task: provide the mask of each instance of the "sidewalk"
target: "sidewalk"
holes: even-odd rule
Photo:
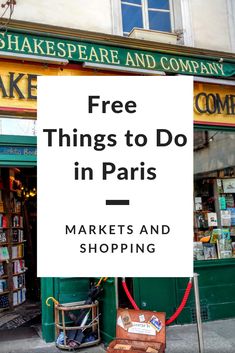
[[[205,349],[205,353],[235,353],[235,319],[231,319],[229,320],[223,320],[211,322],[203,323],[203,333]],[[198,353],[198,349],[197,330],[196,325],[184,325],[182,326],[173,326],[167,328],[167,346],[166,353]]]
[[[231,319],[229,320],[224,320],[205,323],[203,325],[203,329],[205,345],[205,353],[235,353],[235,319]],[[47,344],[42,340],[38,334],[27,335],[28,338],[25,338],[27,332],[23,330],[18,332],[18,334],[13,335],[14,340],[9,341],[7,334],[0,339],[0,353],[52,353],[67,352],[58,350],[53,343],[51,344]],[[174,326],[167,328],[167,346],[166,353],[198,353],[197,329],[195,325],[185,325],[181,326]],[[106,351],[101,344],[100,346],[78,350],[78,353],[103,353]]]

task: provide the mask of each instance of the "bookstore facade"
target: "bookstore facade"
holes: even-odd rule
[[[194,248],[195,272],[201,274],[199,278],[202,314],[203,320],[214,320],[222,318],[235,317],[235,178],[235,82],[232,78],[235,74],[235,58],[229,54],[150,42],[74,30],[67,31],[35,25],[30,29],[27,24],[18,24],[13,22],[12,28],[6,37],[0,41],[0,100],[1,120],[18,121],[32,121],[32,127],[36,119],[37,75],[97,75],[154,74],[161,75],[190,74],[195,77],[194,94],[195,143],[194,150],[195,163]],[[36,276],[36,133],[33,129],[27,134],[20,136],[15,132],[0,135],[0,189],[1,193],[0,208],[1,233],[0,238],[0,309],[9,310],[29,300],[37,302],[41,299],[43,337],[48,342],[54,340],[54,314],[53,307],[46,307],[46,298],[53,296],[60,302],[78,301],[86,298],[90,283],[89,278],[44,278],[39,281]],[[133,278],[128,280],[136,302],[141,309],[165,311],[169,317],[179,304],[183,295],[188,279],[170,278]],[[107,341],[114,337],[117,294],[115,279],[109,278],[104,285],[104,294],[101,305],[102,309],[101,325],[104,339]],[[177,320],[178,324],[195,322],[195,307],[192,293],[186,307]],[[119,304],[128,305],[120,287],[119,292]]]

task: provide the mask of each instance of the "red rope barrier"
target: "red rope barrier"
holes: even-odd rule
[[[139,310],[139,308],[135,302],[129,291],[125,281],[125,279],[122,280],[122,285],[125,292],[128,298],[132,305],[135,310]]]
[[[187,302],[190,292],[192,288],[192,279],[190,279],[187,286],[182,300],[181,303],[173,315],[166,321],[166,325],[168,325],[175,321],[176,319],[180,314],[184,308]],[[139,308],[130,293],[125,281],[125,278],[123,278],[122,281],[122,285],[125,292],[130,302],[135,310],[139,310]]]
[[[180,305],[177,309],[175,313],[166,321],[166,325],[168,325],[172,323],[180,314],[184,308],[187,302],[190,292],[192,288],[192,281],[190,278],[190,280],[185,291],[183,298]]]

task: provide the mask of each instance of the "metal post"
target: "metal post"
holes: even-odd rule
[[[201,316],[200,299],[199,295],[198,276],[200,276],[196,273],[194,273],[194,291],[195,299],[196,311],[197,325],[198,339],[199,349],[199,353],[204,353],[204,345],[203,336],[202,323]]]

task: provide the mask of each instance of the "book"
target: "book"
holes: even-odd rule
[[[4,212],[4,205],[2,201],[0,201],[0,212]],[[0,191],[1,191],[1,190],[0,189]]]
[[[0,243],[4,243],[7,242],[6,232],[2,229],[0,229]]]
[[[219,196],[219,206],[220,210],[226,210],[226,206],[227,208],[226,204],[226,200],[225,196],[221,196],[220,198]]]
[[[6,216],[0,213],[0,227],[2,228],[6,228],[7,226],[7,220]]]
[[[235,193],[235,178],[230,178],[226,179],[223,179],[223,188],[225,193]]]
[[[231,258],[232,256],[232,247],[231,240],[225,239],[219,239],[221,240],[217,240],[218,257],[221,259],[227,258]]]
[[[228,210],[222,210],[220,211],[221,215],[221,226],[228,227],[232,226],[231,225],[231,212]]]
[[[230,211],[231,217],[231,226],[234,226],[235,224],[235,208],[234,207],[232,208],[228,208],[228,211]]]
[[[203,243],[201,242],[194,242],[193,247],[193,254],[194,260],[203,260],[205,259],[204,254]]]
[[[208,222],[208,226],[211,227],[217,227],[218,223],[217,222],[217,217],[216,213],[212,212],[208,213],[207,214]]]
[[[219,239],[225,239],[230,240],[230,229],[228,228],[223,228],[222,230],[221,228],[221,233],[219,237]]]
[[[23,230],[21,229],[12,229],[12,241],[15,242],[23,242]]]
[[[195,197],[195,211],[199,211],[202,210],[202,198],[200,197]]]
[[[4,269],[4,267],[2,263],[0,263],[0,277],[4,275],[5,274]]]
[[[7,290],[7,281],[4,279],[0,279],[0,293],[1,293]]]
[[[231,243],[232,247],[232,257],[235,257],[235,242],[233,242]]]
[[[8,248],[6,247],[0,247],[0,260],[3,261],[9,260],[9,255]]]
[[[18,215],[14,215],[12,218],[12,227],[23,227],[23,217]]]
[[[204,243],[203,246],[205,260],[208,260],[217,259],[216,245],[214,244],[208,243]]]
[[[216,185],[217,193],[223,193],[223,187],[222,180],[220,179],[216,179]]]
[[[221,238],[222,230],[218,228],[217,229],[213,229],[212,233],[211,234],[210,243],[217,244],[217,240]]]
[[[17,292],[13,292],[13,306],[17,305],[18,303],[18,296]]]
[[[235,237],[235,228],[233,225],[230,229],[230,236],[233,237],[231,236]]]
[[[195,215],[195,223],[197,228],[208,228],[208,221],[206,217],[206,215],[207,214],[200,212]]]
[[[18,289],[19,288],[18,285],[18,280],[17,276],[13,276],[13,289]]]
[[[226,200],[226,204],[227,208],[231,208],[235,207],[233,194],[230,193],[225,195]]]
[[[9,300],[8,295],[1,295],[0,298],[0,308],[5,308],[9,307]]]
[[[22,244],[18,245],[16,245],[12,246],[12,259],[14,259],[19,257],[23,257],[24,255],[24,245]]]
[[[20,273],[25,271],[25,261],[21,259],[17,260],[16,260],[12,262],[12,268],[13,274]]]

